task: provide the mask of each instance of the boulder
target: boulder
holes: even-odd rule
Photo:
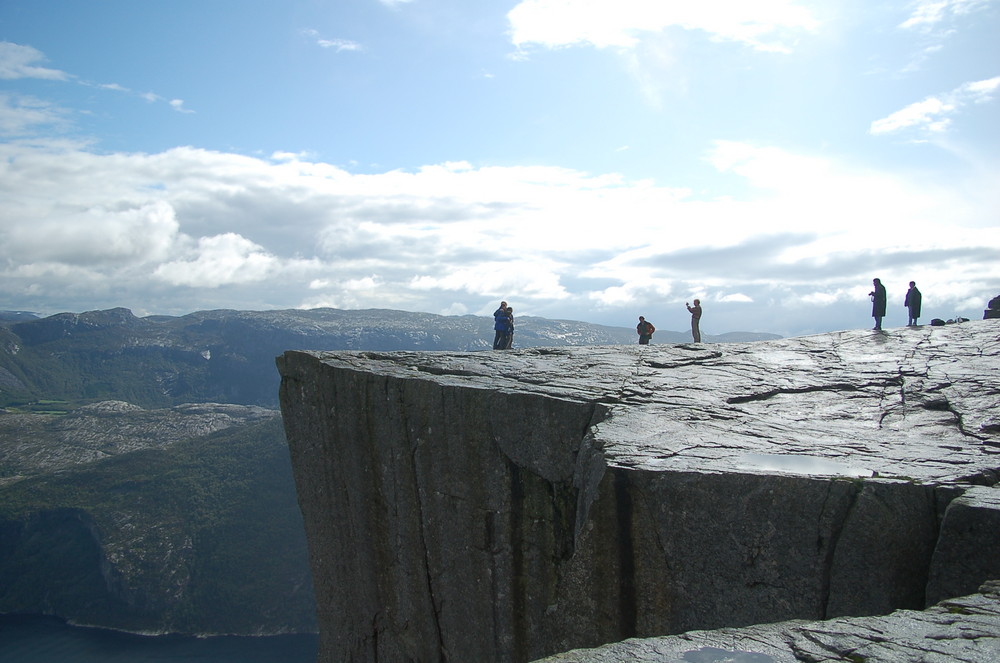
[[[987,308],[984,312],[984,319],[996,319],[1000,318],[1000,295],[999,295],[988,302]]]

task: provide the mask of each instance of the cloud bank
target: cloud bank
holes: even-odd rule
[[[744,179],[753,189],[745,199],[699,197],[686,190],[553,167],[478,167],[461,162],[364,175],[282,154],[266,159],[182,147],[155,154],[99,154],[67,145],[8,144],[0,146],[0,194],[7,202],[0,213],[0,290],[9,308],[55,312],[87,300],[97,307],[127,304],[138,311],[180,313],[199,308],[366,307],[483,314],[501,298],[516,302],[521,313],[629,323],[634,312],[678,309],[682,301],[696,296],[745,327],[776,330],[781,320],[799,318],[798,329],[811,329],[819,304],[839,316],[838,303],[863,311],[866,288],[876,273],[889,285],[917,279],[930,301],[974,295],[977,300],[999,286],[1000,234],[989,215],[996,200],[970,201],[949,187],[767,146],[719,141],[704,157],[719,170]]]

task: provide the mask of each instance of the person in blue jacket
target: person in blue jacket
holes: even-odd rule
[[[494,312],[495,326],[494,324],[495,333],[495,337],[493,345],[493,349],[505,349],[508,330],[507,302],[502,301],[499,308]]]

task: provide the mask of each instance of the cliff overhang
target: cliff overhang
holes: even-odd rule
[[[321,629],[321,661],[529,661],[565,650],[642,637],[780,621],[885,614],[898,609],[921,609],[941,599],[970,593],[1000,572],[995,553],[975,550],[997,529],[979,526],[997,512],[990,492],[956,502],[975,485],[992,492],[1000,474],[1000,343],[995,323],[985,321],[945,327],[846,332],[749,344],[618,346],[467,353],[287,352],[279,358],[282,410],[309,543]]]

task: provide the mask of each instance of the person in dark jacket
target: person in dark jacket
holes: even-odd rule
[[[920,316],[921,310],[922,295],[915,285],[915,281],[911,281],[904,301],[904,305],[908,310],[908,326],[917,326],[917,320]]]
[[[639,322],[636,327],[639,338],[639,344],[648,345],[654,331],[655,331],[655,327],[642,316],[638,317]]]
[[[507,307],[506,311],[507,321],[507,329],[503,347],[503,349],[511,349],[512,347],[514,331],[513,307]]]
[[[495,333],[495,337],[493,345],[493,349],[503,349],[506,343],[507,331],[507,302],[502,301],[499,308],[494,312],[495,326],[494,324]]]
[[[687,310],[691,313],[691,328],[692,330],[693,342],[697,343],[701,343],[700,324],[700,320],[702,316],[702,309],[699,299],[694,299],[694,307],[686,303]]]
[[[885,317],[887,304],[886,291],[884,287],[881,283],[880,279],[877,278],[873,279],[874,290],[868,294],[873,302],[872,312],[872,316],[875,320],[874,330],[881,330],[882,319]]]

